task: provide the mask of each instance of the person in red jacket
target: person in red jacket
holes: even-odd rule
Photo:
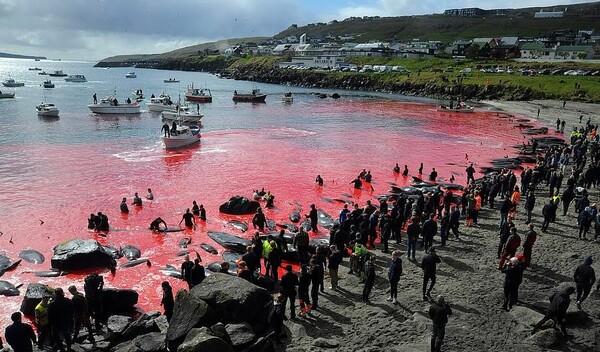
[[[506,260],[515,256],[517,250],[521,244],[521,240],[520,236],[516,233],[516,228],[512,227],[514,228],[509,229],[511,234],[507,240],[504,246],[503,252],[502,252],[499,264],[498,269],[501,270]]]
[[[526,233],[524,241],[523,248],[524,263],[523,264],[525,268],[529,267],[531,263],[532,249],[532,248],[534,244],[537,239],[537,234],[534,228],[533,224],[529,224],[529,231]]]

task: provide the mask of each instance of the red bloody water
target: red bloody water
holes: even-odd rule
[[[48,260],[42,265],[23,263],[1,278],[15,284],[24,283],[23,294],[28,283],[39,281],[55,287],[73,284],[82,288],[84,273],[75,273],[59,278],[37,278],[31,272],[49,269],[53,245],[74,238],[93,238],[104,244],[119,246],[133,244],[141,249],[142,256],[151,260],[152,266],[141,265],[117,270],[115,276],[102,269],[107,286],[136,289],[140,294],[139,307],[144,310],[158,310],[161,296],[160,282],[167,279],[176,289],[184,287],[180,281],[161,274],[158,270],[169,264],[179,267],[184,257],[177,257],[178,241],[186,235],[192,238],[190,249],[199,251],[205,264],[221,259],[203,251],[198,245],[203,242],[213,245],[221,253],[225,250],[206,236],[208,230],[243,234],[226,224],[234,218],[250,223],[251,216],[231,217],[220,214],[217,207],[235,194],[251,197],[253,189],[264,187],[275,195],[275,208],[266,210],[266,217],[282,223],[300,204],[305,214],[312,202],[336,218],[343,204],[324,199],[343,198],[344,193],[353,195],[353,200],[362,206],[365,202],[387,192],[391,182],[405,186],[411,181],[392,173],[394,163],[407,164],[411,175],[417,176],[418,163],[423,162],[425,176],[435,167],[439,174],[438,180],[446,182],[453,173],[457,183],[465,183],[464,170],[470,161],[484,167],[493,158],[517,154],[511,146],[523,143],[524,137],[506,114],[485,111],[471,114],[437,113],[434,105],[391,101],[351,101],[342,99],[303,109],[300,123],[289,124],[279,108],[261,108],[261,129],[215,129],[205,133],[199,146],[179,151],[165,151],[157,144],[149,145],[126,139],[98,141],[91,143],[63,144],[40,141],[28,143],[26,153],[22,145],[2,146],[4,158],[19,159],[17,170],[0,164],[4,184],[0,199],[2,214],[0,226],[2,251],[15,260],[22,249],[32,248],[42,252]],[[179,233],[157,234],[147,230],[149,223],[158,216],[175,226],[194,199],[206,207],[208,220],[194,231],[188,230]],[[129,216],[122,216],[118,210],[121,197],[127,197],[130,204],[134,191],[144,196],[148,187],[153,189],[155,201],[145,201],[141,209],[131,209]],[[101,211],[109,216],[111,230],[105,238],[86,230],[89,213]],[[373,174],[373,190],[354,191],[349,183],[364,167]],[[23,297],[0,297],[0,325],[5,326],[10,312],[17,310]],[[316,187],[314,180],[318,173],[326,180],[322,188]],[[13,244],[9,244],[7,237],[12,237]]]

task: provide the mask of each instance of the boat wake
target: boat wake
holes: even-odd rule
[[[140,150],[128,151],[113,154],[114,157],[121,159],[127,162],[150,162],[154,161],[159,160],[165,156],[160,145],[160,144],[152,147]]]

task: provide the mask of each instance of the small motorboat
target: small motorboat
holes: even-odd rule
[[[11,78],[10,78],[5,81],[2,82],[2,85],[6,87],[23,87],[25,84],[22,82],[18,82]]]
[[[9,98],[13,98],[15,97],[15,93],[13,92],[4,92],[0,91],[0,99]]]
[[[141,105],[136,102],[119,103],[114,94],[110,96],[100,100],[100,102],[94,103],[87,105],[90,110],[95,113],[100,114],[137,114],[141,113]]]
[[[192,112],[188,106],[182,105],[184,106],[176,106],[175,110],[168,110],[162,111],[161,115],[163,122],[173,123],[171,122],[176,121],[183,125],[194,126],[192,125],[201,126],[201,120],[204,115],[200,113],[196,113]]]
[[[162,140],[166,149],[174,149],[189,146],[200,142],[201,135],[198,133],[199,129],[180,124],[176,126],[176,131],[171,130],[170,134],[166,137],[162,136]]]
[[[170,78],[168,79],[163,80],[164,83],[178,83],[181,81],[174,78]]]
[[[233,98],[232,98],[234,102],[242,102],[261,103],[265,103],[266,95],[267,94],[262,94],[260,93],[260,89],[254,89],[250,92],[252,93],[241,94],[236,91],[234,91]]]
[[[41,68],[35,67],[33,68],[28,68],[29,71],[41,71]]]
[[[47,75],[49,74],[44,71],[40,71],[39,73],[38,71],[38,75]]]
[[[57,70],[52,73],[47,74],[52,77],[65,77],[69,75],[65,74],[62,70]]]
[[[471,113],[474,111],[474,107],[462,103],[451,108],[451,107],[443,105],[439,105],[436,110],[442,112],[463,113]]]
[[[79,75],[79,74],[77,75],[72,75],[66,78],[65,77],[65,81],[70,82],[87,82],[87,80],[85,76],[83,75]]]
[[[55,84],[50,80],[45,80],[42,84],[43,88],[55,88]]]
[[[128,78],[135,78],[138,76],[134,73],[136,72],[130,72],[126,73],[125,77]]]
[[[151,97],[149,102],[146,103],[149,111],[156,112],[160,112],[168,110],[176,111],[176,106],[171,99],[169,95],[163,93],[157,97]]]
[[[188,87],[186,93],[184,94],[185,98],[187,101],[191,101],[199,103],[211,103],[212,101],[212,95],[210,89],[202,89],[194,88],[193,84],[189,86]]]
[[[282,97],[282,101],[288,103],[289,103],[293,102],[293,98],[292,93],[288,91],[289,92],[284,93],[284,95]]]
[[[42,102],[40,105],[36,106],[36,111],[38,115],[38,116],[45,117],[57,117],[59,114],[59,110],[54,104],[50,103],[46,103]]]

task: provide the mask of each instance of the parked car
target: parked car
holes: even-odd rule
[[[472,72],[472,68],[468,67],[466,68],[462,69],[461,68],[460,73],[470,73]]]

